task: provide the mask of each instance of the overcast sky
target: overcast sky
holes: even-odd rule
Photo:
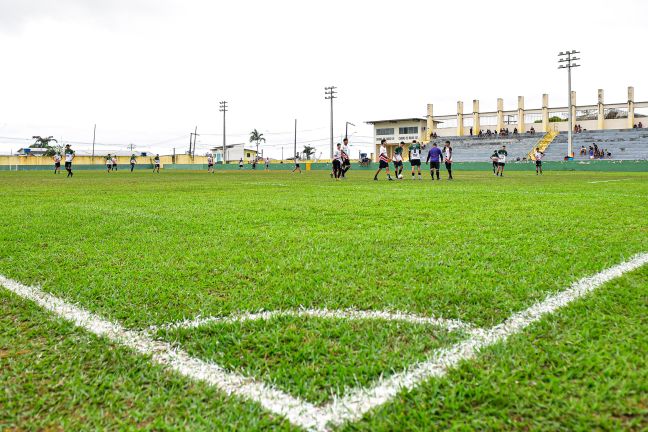
[[[97,123],[97,151],[124,150],[130,142],[140,149],[166,153],[175,147],[179,153],[188,149],[188,135],[196,125],[201,135],[197,153],[204,153],[210,144],[222,144],[222,118],[217,101],[228,100],[228,143],[245,142],[254,127],[267,135],[266,155],[280,157],[282,144],[291,155],[294,119],[298,118],[298,151],[306,140],[328,155],[329,105],[324,99],[324,86],[337,85],[340,97],[335,102],[335,141],[349,120],[354,148],[370,148],[372,128],[363,123],[367,120],[425,115],[426,103],[434,103],[436,115],[455,113],[457,100],[463,100],[469,113],[472,99],[480,99],[482,110],[495,110],[497,97],[504,97],[505,109],[515,109],[518,95],[525,95],[527,108],[540,107],[542,93],[550,93],[550,105],[566,104],[566,73],[557,70],[556,54],[563,49],[580,49],[582,67],[574,71],[574,88],[578,93],[578,103],[595,103],[597,88],[605,88],[607,102],[627,101],[627,85],[635,85],[635,100],[648,100],[648,1],[630,0],[543,1],[539,2],[466,0],[449,2],[415,1],[350,1],[68,0],[0,0],[0,152],[7,153],[31,142],[15,139],[47,134],[73,142],[91,142],[93,125]]]

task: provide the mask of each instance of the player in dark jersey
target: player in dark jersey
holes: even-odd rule
[[[452,180],[453,180],[452,171],[452,165],[453,161],[452,156],[452,148],[450,144],[450,141],[445,141],[445,144],[443,150],[443,157],[445,164],[446,169],[448,172],[449,178],[447,179]]]
[[[496,175],[502,177],[503,175],[504,170],[508,154],[506,148],[506,146],[502,146],[502,148],[497,151],[498,165],[497,172],[496,170]]]
[[[497,175],[498,163],[498,157],[497,150],[495,150],[491,156],[490,158],[492,162],[492,170],[494,175]]]
[[[75,153],[71,148],[69,144],[67,144],[64,151],[65,157],[65,168],[68,173],[67,176],[68,178],[73,176],[72,166],[72,162],[75,156]]]
[[[408,149],[410,163],[412,171],[412,179],[415,180],[415,169],[419,170],[418,171],[418,176],[419,180],[422,180],[421,173],[421,145],[414,140]]]
[[[430,169],[431,179],[434,180],[435,171],[437,180],[440,180],[440,165],[443,154],[441,150],[438,147],[436,141],[428,152],[427,158],[425,162],[430,164]]]
[[[394,164],[395,175],[398,180],[403,178],[402,174],[403,168],[403,154],[405,142],[401,141],[401,143],[394,149],[393,166]]]
[[[154,166],[153,170],[154,174],[156,171],[159,175],[160,171],[160,164],[161,166],[160,158],[159,154],[157,154],[154,159]]]

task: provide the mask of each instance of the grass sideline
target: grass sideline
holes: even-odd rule
[[[394,309],[459,319],[481,326],[490,326],[585,275],[592,274],[648,248],[646,205],[648,175],[631,173],[547,173],[542,178],[528,173],[512,173],[501,180],[483,173],[458,173],[456,182],[373,182],[367,173],[351,172],[349,181],[334,183],[326,173],[311,172],[300,176],[280,172],[215,174],[176,172],[154,176],[149,173],[79,173],[70,181],[49,173],[0,173],[0,187],[6,211],[0,217],[0,273],[27,283],[36,283],[53,293],[134,328],[196,316],[308,306],[333,308]],[[335,330],[312,322],[284,347],[289,360],[300,363],[299,349],[309,349],[309,343],[322,344],[313,335],[326,335],[327,347],[316,355],[322,361],[337,335],[369,330],[340,322]],[[285,370],[291,381],[302,387],[308,374],[297,367]],[[259,340],[277,341],[277,327],[257,328]],[[405,348],[419,349],[429,335],[413,332]],[[248,347],[252,357],[259,355],[278,361],[272,344],[266,351]],[[237,349],[225,353],[224,363],[242,366]],[[2,346],[3,353],[17,335],[5,321],[0,330],[12,335]],[[220,413],[212,421],[227,425],[237,416]],[[36,332],[31,338],[49,345],[47,332]],[[245,416],[251,429],[272,427]],[[371,343],[356,352],[359,357],[376,351]],[[385,364],[391,364],[400,357],[397,350],[385,356]],[[245,411],[248,404],[221,402],[232,409]],[[8,316],[29,320],[12,306]],[[29,378],[14,372],[16,380],[30,385]],[[78,382],[65,392],[84,392]],[[98,347],[85,357],[103,355]],[[88,367],[101,368],[101,364],[89,359]],[[259,421],[271,421],[267,414],[259,413]],[[381,426],[372,423],[369,428],[388,428],[389,421]],[[623,182],[588,183],[624,178]],[[374,328],[371,336],[384,343]],[[428,415],[425,408],[413,417]],[[343,340],[357,343],[357,336]],[[347,359],[337,359],[343,368]],[[110,385],[99,378],[97,384]]]

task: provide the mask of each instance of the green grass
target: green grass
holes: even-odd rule
[[[543,177],[515,171],[500,179],[485,172],[456,173],[455,182],[410,181],[373,183],[369,172],[350,172],[350,180],[335,183],[323,171],[292,176],[286,172],[201,173],[181,172],[110,174],[79,171],[72,180],[44,172],[0,172],[0,274],[44,289],[131,328],[140,328],[201,315],[225,315],[235,312],[305,307],[388,309],[459,319],[485,328],[582,278],[648,249],[648,173],[547,172]],[[403,429],[460,428],[462,415],[471,429],[593,429],[640,428],[647,400],[633,398],[642,370],[635,351],[646,340],[623,317],[634,316],[646,333],[637,303],[646,305],[645,271],[617,282],[634,287],[632,293],[597,294],[560,314],[561,322],[548,319],[508,344],[490,349],[481,359],[392,402],[350,429]],[[10,391],[0,398],[0,427],[87,429],[137,428],[136,420],[151,429],[253,429],[290,427],[250,403],[225,398],[213,390],[165,373],[143,359],[50,319],[33,307],[0,291],[2,306],[0,321],[0,380]],[[444,334],[420,326],[291,320],[208,327],[167,336],[193,353],[268,380],[291,392],[320,402],[341,388],[372,381],[381,371],[387,374],[449,342]],[[605,316],[620,323],[610,335],[599,333],[591,345],[599,352],[590,353],[586,341]],[[540,373],[553,385],[536,392],[527,389]],[[606,391],[597,370],[615,370]],[[582,371],[582,380],[564,380],[559,371]],[[581,304],[594,301],[601,312],[590,316]],[[562,369],[558,371],[541,363],[549,355]],[[631,419],[616,419],[626,407]],[[592,185],[590,180],[625,180]],[[362,364],[367,357],[376,361],[375,365]]]

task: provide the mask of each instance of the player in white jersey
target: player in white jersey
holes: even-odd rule
[[[67,172],[68,172],[67,177],[68,178],[73,176],[72,166],[72,162],[75,156],[75,153],[71,148],[69,144],[68,143],[65,147],[65,168]]]
[[[498,163],[497,171],[496,172],[496,176],[498,176],[502,177],[503,175],[504,170],[508,154],[506,148],[506,146],[502,146],[502,148],[497,151]]]
[[[135,154],[132,154],[130,160],[130,172],[134,172],[133,171],[137,162],[137,160]]]
[[[107,171],[109,174],[111,172],[113,163],[112,162],[112,158],[110,154],[108,154],[105,161],[106,165]]]
[[[207,157],[208,171],[208,173],[214,173],[214,159],[212,154],[209,154]]]
[[[542,165],[542,160],[544,156],[544,153],[540,151],[541,150],[537,147],[536,147],[534,155],[535,159],[536,171],[536,175],[540,174],[541,175],[543,174]]]
[[[296,155],[294,159],[295,167],[291,173],[291,174],[297,171],[298,171],[300,175],[302,172],[300,165],[300,160],[298,156]]]
[[[449,180],[453,180],[452,171],[452,165],[453,161],[452,156],[452,148],[449,141],[446,140],[445,143],[443,150],[443,156],[445,164],[446,170],[448,171],[449,179]]]
[[[270,161],[269,157],[266,157],[265,160],[265,170],[268,171],[270,170]]]
[[[350,152],[348,142],[349,144],[348,138],[344,137],[343,144],[341,148],[341,156],[342,160],[341,167],[341,177],[344,178],[347,172],[351,167],[350,158]]]
[[[112,164],[112,169],[115,171],[117,171],[117,166],[118,168],[117,162],[117,158],[114,154],[111,160]]]
[[[333,165],[333,174],[335,179],[338,180],[342,177],[342,154],[341,145],[342,144],[338,143],[334,152],[332,163]]]
[[[374,176],[374,180],[377,181],[378,179],[378,175],[382,169],[386,169],[387,179],[390,181],[394,180],[391,177],[389,167],[390,158],[388,156],[386,145],[386,141],[384,138],[381,142],[379,153],[379,167]]]
[[[411,167],[412,179],[415,179],[415,169],[419,170],[418,171],[418,179],[422,181],[421,170],[421,146],[415,139],[410,146],[408,150]]]
[[[61,157],[60,153],[56,153],[53,157],[54,165],[54,173],[56,174],[60,173],[61,161]]]
[[[154,162],[154,166],[153,170],[154,174],[155,172],[160,173],[160,164],[161,166],[160,158],[159,154],[156,154],[156,155],[153,162]]]

